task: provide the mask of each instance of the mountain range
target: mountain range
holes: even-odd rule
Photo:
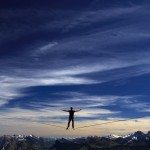
[[[24,136],[26,135],[15,135],[9,136],[11,135],[5,135],[0,137],[0,150],[150,150],[150,130],[146,133],[140,132],[142,131],[137,131],[137,132],[130,134],[122,136],[114,135],[110,135],[101,137],[95,136],[86,137],[74,138],[58,138],[60,139],[49,138],[39,137],[32,135]]]

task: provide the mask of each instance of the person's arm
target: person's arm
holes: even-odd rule
[[[61,110],[65,112],[70,112],[67,110]]]
[[[75,110],[75,112],[78,112],[82,110],[80,108],[79,110]]]

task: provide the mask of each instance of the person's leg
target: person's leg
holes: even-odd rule
[[[68,125],[66,129],[68,129],[70,125],[71,119],[69,117],[68,124]]]
[[[72,127],[74,130],[74,118],[72,118]]]

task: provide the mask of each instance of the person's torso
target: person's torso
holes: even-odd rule
[[[74,117],[74,113],[75,111],[74,110],[70,110],[69,112],[69,116],[70,118]]]

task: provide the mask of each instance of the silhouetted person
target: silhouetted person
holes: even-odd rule
[[[68,125],[66,129],[68,129],[70,125],[71,120],[72,122],[72,127],[74,130],[74,113],[80,111],[82,109],[77,110],[73,110],[73,107],[70,107],[70,110],[63,110],[61,111],[69,112],[69,116]]]

